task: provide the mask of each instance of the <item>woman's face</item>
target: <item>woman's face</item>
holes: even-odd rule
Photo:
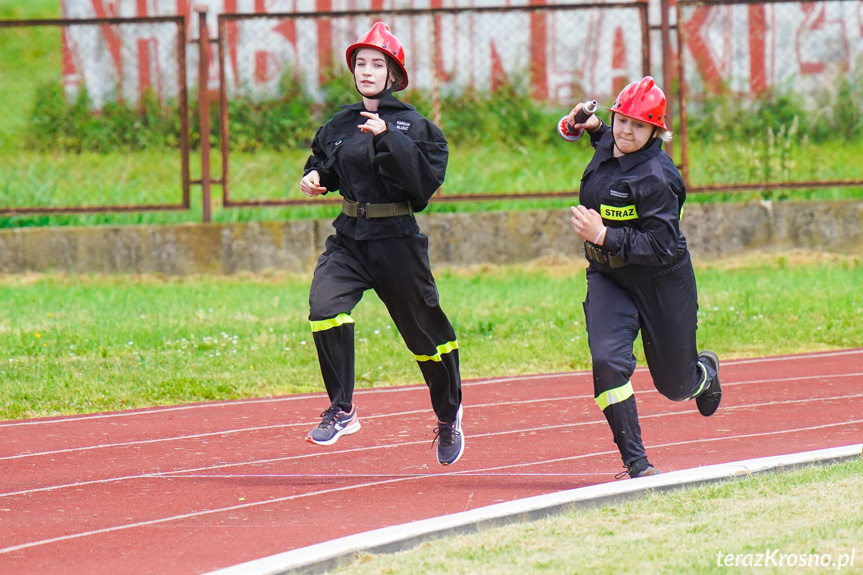
[[[373,96],[379,93],[388,87],[387,82],[388,77],[386,56],[380,51],[372,48],[362,48],[356,54],[354,68],[354,74],[357,86],[360,92],[364,96]]]
[[[654,126],[624,115],[616,113],[614,117],[613,126],[613,134],[617,149],[614,153],[627,154],[632,153],[641,149],[648,141],[653,133]]]

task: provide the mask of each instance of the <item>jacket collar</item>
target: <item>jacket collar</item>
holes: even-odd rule
[[[379,100],[379,109],[387,108],[396,109],[404,109],[413,110],[414,108],[410,105],[400,101],[391,94],[387,94]],[[365,106],[362,100],[353,104],[339,106],[341,108],[360,111],[365,110]]]
[[[653,138],[650,143],[640,150],[629,154],[625,154],[617,159],[622,171],[629,171],[638,165],[653,157],[657,156],[662,151],[662,140],[658,138]],[[608,130],[597,144],[597,148],[602,149],[605,155],[603,161],[613,156],[614,139],[613,138],[612,130]]]

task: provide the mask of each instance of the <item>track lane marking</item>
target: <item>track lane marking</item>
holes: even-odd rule
[[[316,421],[280,424],[223,430],[186,435],[115,443],[99,444],[47,451],[40,451],[4,456],[0,456],[0,461],[32,457],[62,454],[97,449],[143,445],[162,442],[177,441],[272,429],[287,428],[301,426],[315,426]],[[743,385],[788,383],[792,382],[823,378],[832,378],[859,377],[863,376],[863,371],[845,374],[800,376],[784,378],[723,382],[723,387],[734,387]],[[466,409],[485,408],[509,405],[524,405],[532,403],[557,402],[561,400],[593,400],[593,394],[579,394],[568,396],[557,396],[550,398],[529,399],[486,403],[466,406]],[[363,416],[363,420],[370,420],[428,413],[428,409],[418,409],[400,412],[379,413]],[[651,390],[637,389],[637,392],[645,393]],[[860,397],[858,395],[850,395],[846,398]],[[822,398],[812,398],[812,400],[819,400]],[[767,403],[758,405],[772,405]]]
[[[303,426],[309,426],[314,427],[316,421],[285,423],[253,427],[245,427],[187,435],[178,435],[153,439],[145,439],[115,443],[102,443],[68,448],[0,456],[0,461],[47,455],[55,455],[93,449],[103,449],[113,447],[125,447],[170,441],[178,441],[247,432]],[[804,381],[812,379],[829,378],[859,377],[863,376],[863,372],[856,372],[844,374],[800,376],[770,379],[757,379],[738,381],[723,382],[722,387],[733,387],[744,385],[789,383],[796,381]],[[466,406],[466,409],[496,407],[504,405],[526,405],[530,403],[556,402],[562,400],[569,400],[594,399],[592,394],[580,394],[567,396],[557,396],[550,398],[528,399],[487,403]],[[363,420],[385,418],[428,413],[428,409],[415,409],[408,411],[381,413],[363,416]],[[651,392],[647,389],[635,389],[640,393]],[[847,397],[857,397],[855,394]]]
[[[56,485],[4,493],[0,493],[0,498],[99,484],[163,476],[167,474],[181,474],[227,468],[265,464],[327,456],[342,455],[362,451],[399,448],[429,443],[425,440],[390,443],[384,445],[362,446],[347,449],[331,450],[282,457],[221,464],[153,474],[139,474]],[[811,398],[725,407],[724,411],[744,410],[762,407],[774,407],[783,405],[842,400],[852,398],[863,398],[863,394],[850,395],[821,398]],[[475,434],[471,434],[470,438],[484,438],[505,435],[547,431],[560,429],[561,425],[547,425],[535,427]],[[641,415],[640,419],[653,419],[671,416],[692,414],[690,410],[673,411]],[[607,424],[606,420],[594,420],[571,423],[566,426],[571,428]],[[433,475],[447,475],[445,473]]]
[[[238,428],[194,434],[106,444],[100,444],[55,450],[34,452],[5,456],[0,456],[0,461],[32,457],[61,454],[114,447],[125,447],[139,445],[201,438],[272,429],[295,427],[314,427],[320,423],[317,419],[313,421],[281,424],[243,428]],[[503,405],[521,405],[530,403],[557,402],[561,400],[592,399],[593,395],[575,395],[571,396],[559,396],[527,400],[521,400],[475,405],[470,408],[482,408]],[[399,412],[379,413],[363,416],[362,421],[422,414],[420,415],[429,415],[430,409],[418,409]]]
[[[182,514],[166,517],[50,538],[21,544],[0,549],[0,555],[22,550],[85,537],[149,526],[198,517],[250,508],[321,495],[389,484],[420,479],[425,479],[429,477],[400,477],[354,485],[276,498],[255,502]],[[744,439],[782,433],[793,433],[816,430],[858,423],[863,423],[862,419],[851,421],[785,430],[702,439],[689,440],[653,445],[653,449],[697,443]],[[581,459],[603,455],[616,454],[615,450],[552,459],[539,462],[530,462],[486,468],[480,471],[492,471],[502,469],[516,468]],[[454,476],[463,475],[469,471],[458,471],[433,475],[435,477],[452,475]]]
[[[139,410],[87,415],[25,421],[0,422],[0,428],[20,426],[42,425],[127,417],[142,415],[159,415],[167,412],[206,409],[223,409],[240,405],[290,402],[317,399],[317,392],[298,395],[274,398],[260,398],[233,400],[226,402],[215,402],[178,406],[143,408]],[[863,348],[825,352],[814,352],[805,354],[762,358],[752,358],[722,361],[722,365],[750,365],[754,363],[783,362],[863,354]],[[591,371],[576,371],[541,374],[521,375],[467,381],[463,382],[463,386],[473,386],[541,379],[554,379],[562,377],[575,377],[582,376],[591,377]],[[365,395],[424,391],[428,389],[423,383],[389,388],[361,389],[355,390],[355,395]],[[639,372],[647,371],[646,367],[639,367],[634,371]]]

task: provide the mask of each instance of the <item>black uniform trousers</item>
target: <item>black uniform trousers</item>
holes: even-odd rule
[[[594,395],[610,426],[624,463],[628,466],[645,455],[631,378],[637,365],[632,346],[640,330],[647,364],[655,387],[664,396],[674,401],[686,401],[698,395],[715,375],[712,368],[699,363],[696,339],[698,302],[695,278],[688,251],[677,262],[660,267],[633,265],[615,268],[592,261],[587,271],[587,295],[584,306],[594,380]]]
[[[349,316],[367,289],[373,289],[387,308],[408,349],[414,354],[429,390],[433,409],[439,420],[447,423],[454,420],[462,398],[457,340],[451,324],[440,306],[437,288],[431,272],[428,255],[428,238],[423,234],[373,240],[357,240],[337,233],[327,239],[325,252],[319,257],[309,295],[310,320],[323,378],[331,403],[349,411],[353,401],[355,355],[353,319]]]

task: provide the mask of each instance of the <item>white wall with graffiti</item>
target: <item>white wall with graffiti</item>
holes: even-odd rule
[[[535,97],[565,103],[584,94],[609,99],[627,82],[642,75],[644,38],[638,10],[618,7],[529,12],[517,8],[547,4],[542,0],[502,1],[462,0],[152,0],[61,0],[63,18],[133,18],[187,14],[187,39],[198,38],[198,19],[193,6],[207,5],[209,33],[217,35],[216,15],[223,13],[272,15],[303,13],[311,17],[294,19],[267,17],[229,22],[225,29],[225,70],[229,94],[251,94],[262,99],[276,94],[284,75],[291,74],[314,95],[320,91],[324,67],[342,64],[339,56],[374,21],[367,17],[319,19],[314,13],[370,10],[511,7],[513,11],[387,17],[388,24],[405,45],[412,88],[458,92],[470,87],[480,91],[492,90],[499,81],[526,81]],[[687,6],[683,12],[683,56],[687,83],[694,92],[714,92],[722,89],[756,94],[780,87],[807,93],[833,84],[837,76],[856,69],[863,49],[863,1],[835,1]],[[85,86],[95,106],[117,99],[135,101],[147,89],[167,99],[177,96],[175,42],[169,28],[147,25],[79,26],[65,28],[63,81],[70,98]],[[649,0],[650,72],[661,78],[664,47],[658,28],[661,20],[658,0]],[[189,84],[196,78],[197,50],[189,43],[187,61]],[[210,70],[210,88],[218,87],[218,69],[215,61]],[[673,41],[669,54],[679,58],[678,46]],[[672,8],[671,21],[675,26],[676,14]]]

